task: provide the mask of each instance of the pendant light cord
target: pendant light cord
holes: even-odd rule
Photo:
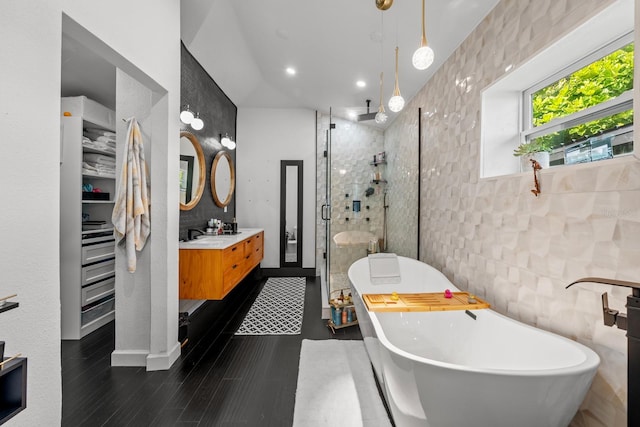
[[[427,46],[427,42],[425,30],[425,0],[422,0],[422,30],[421,47]]]
[[[383,72],[381,72],[380,75],[380,95],[379,108],[379,112],[384,112],[383,99]]]
[[[395,86],[393,95],[396,96],[400,96],[400,93],[398,79],[398,53],[399,49],[397,45],[395,51]]]

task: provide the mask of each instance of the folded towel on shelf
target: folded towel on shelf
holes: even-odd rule
[[[95,153],[83,153],[83,159],[85,162],[98,164],[103,165],[113,165],[115,168],[115,158],[113,157],[103,155]]]
[[[84,127],[84,133],[87,134],[92,134],[98,136],[111,136],[115,137],[117,133],[109,131],[103,129],[90,127],[86,127],[85,129]]]
[[[114,226],[114,234],[118,245],[124,243],[129,273],[135,272],[137,263],[136,252],[143,249],[150,232],[148,173],[144,155],[144,150],[140,130],[135,118],[130,118],[127,134],[124,160],[120,180],[116,189],[115,205],[112,215],[112,222]]]
[[[82,167],[82,173],[86,173],[108,177],[115,177],[115,165],[111,167],[103,165],[99,165],[93,164],[87,162],[83,162]]]
[[[110,143],[114,143],[115,145],[116,140],[115,136],[111,137],[112,136],[100,136],[94,139],[97,140],[95,141]]]

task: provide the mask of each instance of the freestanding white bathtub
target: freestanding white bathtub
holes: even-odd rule
[[[397,427],[415,426],[440,427],[529,427],[568,426],[591,384],[599,363],[599,357],[589,348],[564,337],[526,325],[487,309],[472,310],[475,319],[463,310],[432,312],[368,312],[361,296],[366,293],[402,293],[459,291],[443,274],[427,264],[404,257],[398,257],[402,282],[391,285],[375,285],[370,282],[368,258],[360,259],[351,266],[348,273],[357,315],[367,351]]]

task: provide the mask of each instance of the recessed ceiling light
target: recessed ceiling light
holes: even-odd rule
[[[357,117],[357,113],[352,110],[349,110],[347,113],[349,118],[354,119],[358,118]]]
[[[361,88],[365,87],[366,86],[366,82],[362,80],[358,80],[356,83],[357,86]]]
[[[286,69],[286,73],[289,75],[294,75],[296,74],[296,70],[292,67],[287,67]]]

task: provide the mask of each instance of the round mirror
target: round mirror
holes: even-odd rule
[[[183,131],[180,135],[180,167],[179,174],[180,196],[180,210],[189,210],[196,206],[203,194],[206,177],[205,170],[204,155],[200,144],[196,136],[189,132]]]
[[[219,207],[225,207],[230,203],[235,187],[235,172],[232,159],[228,152],[220,150],[214,158],[211,173],[211,183],[212,193],[215,203]]]

